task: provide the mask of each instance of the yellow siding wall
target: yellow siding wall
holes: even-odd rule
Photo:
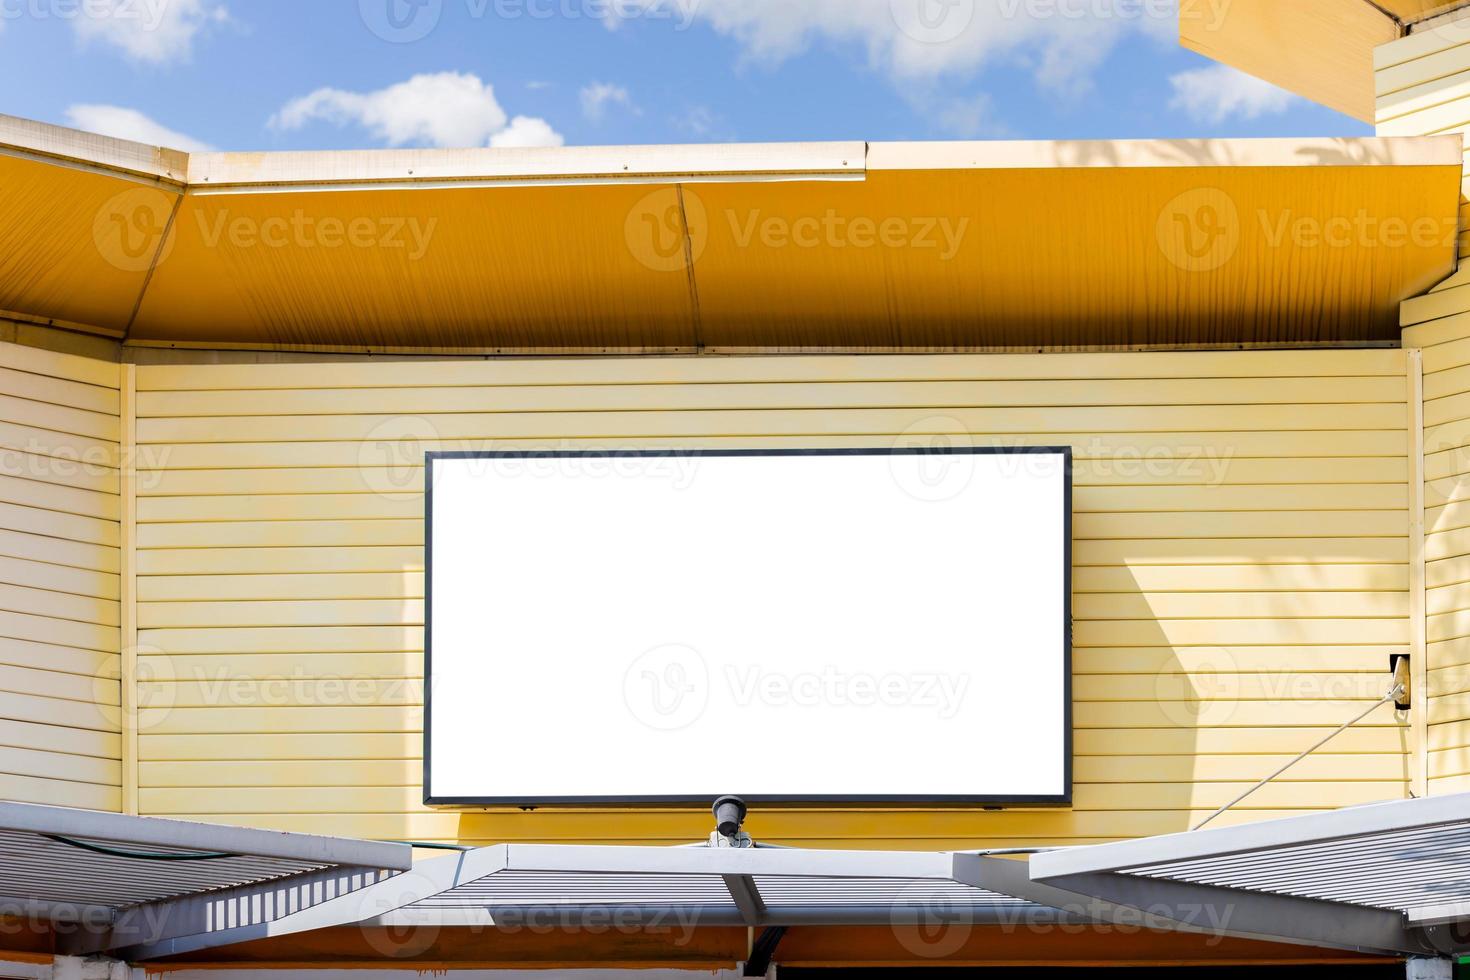
[[[0,799],[110,810],[121,808],[119,706],[119,365],[0,341]]]
[[[1424,471],[1427,671],[1429,723],[1427,744],[1431,793],[1470,791],[1470,285],[1458,285],[1459,275],[1437,291],[1404,304],[1405,346],[1422,347],[1424,403]]]
[[[1428,295],[1403,304],[1404,347],[1423,348],[1426,666],[1428,729],[1426,742],[1429,792],[1436,793],[1470,790],[1470,653],[1463,652],[1470,629],[1470,490],[1461,483],[1470,479],[1470,463],[1464,462],[1470,445],[1470,359],[1464,348],[1470,344],[1470,286],[1461,286],[1464,276],[1458,274]],[[1378,135],[1399,136],[1470,132],[1470,19],[1453,21],[1380,46],[1375,53]],[[1460,257],[1470,256],[1470,180],[1462,184]]]
[[[996,841],[1074,841],[1181,831],[1384,693],[1388,653],[1404,650],[1408,635],[1407,390],[1404,352],[1383,350],[939,356],[143,365],[137,369],[140,674],[141,812],[371,837],[452,840],[695,840],[708,832],[707,813],[636,813],[616,819],[557,811],[470,813],[426,810],[419,804],[423,596],[421,462],[424,449],[930,445],[935,437],[987,445],[1070,444],[1076,449],[1076,809],[1048,812],[758,812],[749,829],[763,839],[873,846],[945,847]],[[1406,795],[1408,730],[1387,707],[1251,799],[1227,819],[1239,821]]]
[[[1375,82],[1378,136],[1416,136],[1470,132],[1470,19],[1452,21],[1379,46],[1375,51]],[[1470,196],[1462,183],[1460,258],[1470,255],[1470,239],[1464,231],[1470,227]]]

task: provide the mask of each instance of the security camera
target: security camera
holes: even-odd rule
[[[748,810],[747,805],[738,797],[727,795],[719,798],[713,803],[712,810],[719,834],[727,838],[733,839],[739,834]]]

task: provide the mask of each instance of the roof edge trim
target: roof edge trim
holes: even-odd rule
[[[866,143],[854,142],[827,143],[737,144],[515,148],[358,150],[351,151],[194,154],[188,159],[188,183],[193,190],[237,185],[420,184],[438,182],[517,182],[719,180],[861,178],[866,168]]]
[[[1463,166],[1463,147],[1458,133],[1447,136],[1401,137],[1076,141],[899,142],[870,144],[869,171],[892,170],[1140,168],[1188,168],[1426,166]]]
[[[59,162],[123,174],[145,177],[157,181],[180,185],[186,181],[190,155],[182,151],[134,142],[0,114],[0,151],[7,151],[12,155],[36,156]]]
[[[0,151],[183,186],[198,194],[218,188],[315,189],[623,182],[805,180],[861,179],[870,170],[980,170],[1092,168],[1462,166],[1464,149],[1459,136],[1269,139],[867,142],[859,141],[570,147],[187,153],[0,114]]]

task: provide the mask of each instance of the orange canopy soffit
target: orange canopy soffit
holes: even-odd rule
[[[721,146],[373,151],[188,155],[0,117],[0,315],[65,325],[155,346],[368,351],[615,352],[1061,348],[1386,342],[1398,338],[1398,305],[1454,271],[1461,162],[1459,138],[1013,143],[836,143]]]

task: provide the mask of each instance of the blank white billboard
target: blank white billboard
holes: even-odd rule
[[[424,796],[432,804],[520,805],[644,803],[705,805],[723,793],[767,803],[1063,804],[1070,800],[1070,452],[1065,449],[1020,450],[429,454],[428,669]]]

